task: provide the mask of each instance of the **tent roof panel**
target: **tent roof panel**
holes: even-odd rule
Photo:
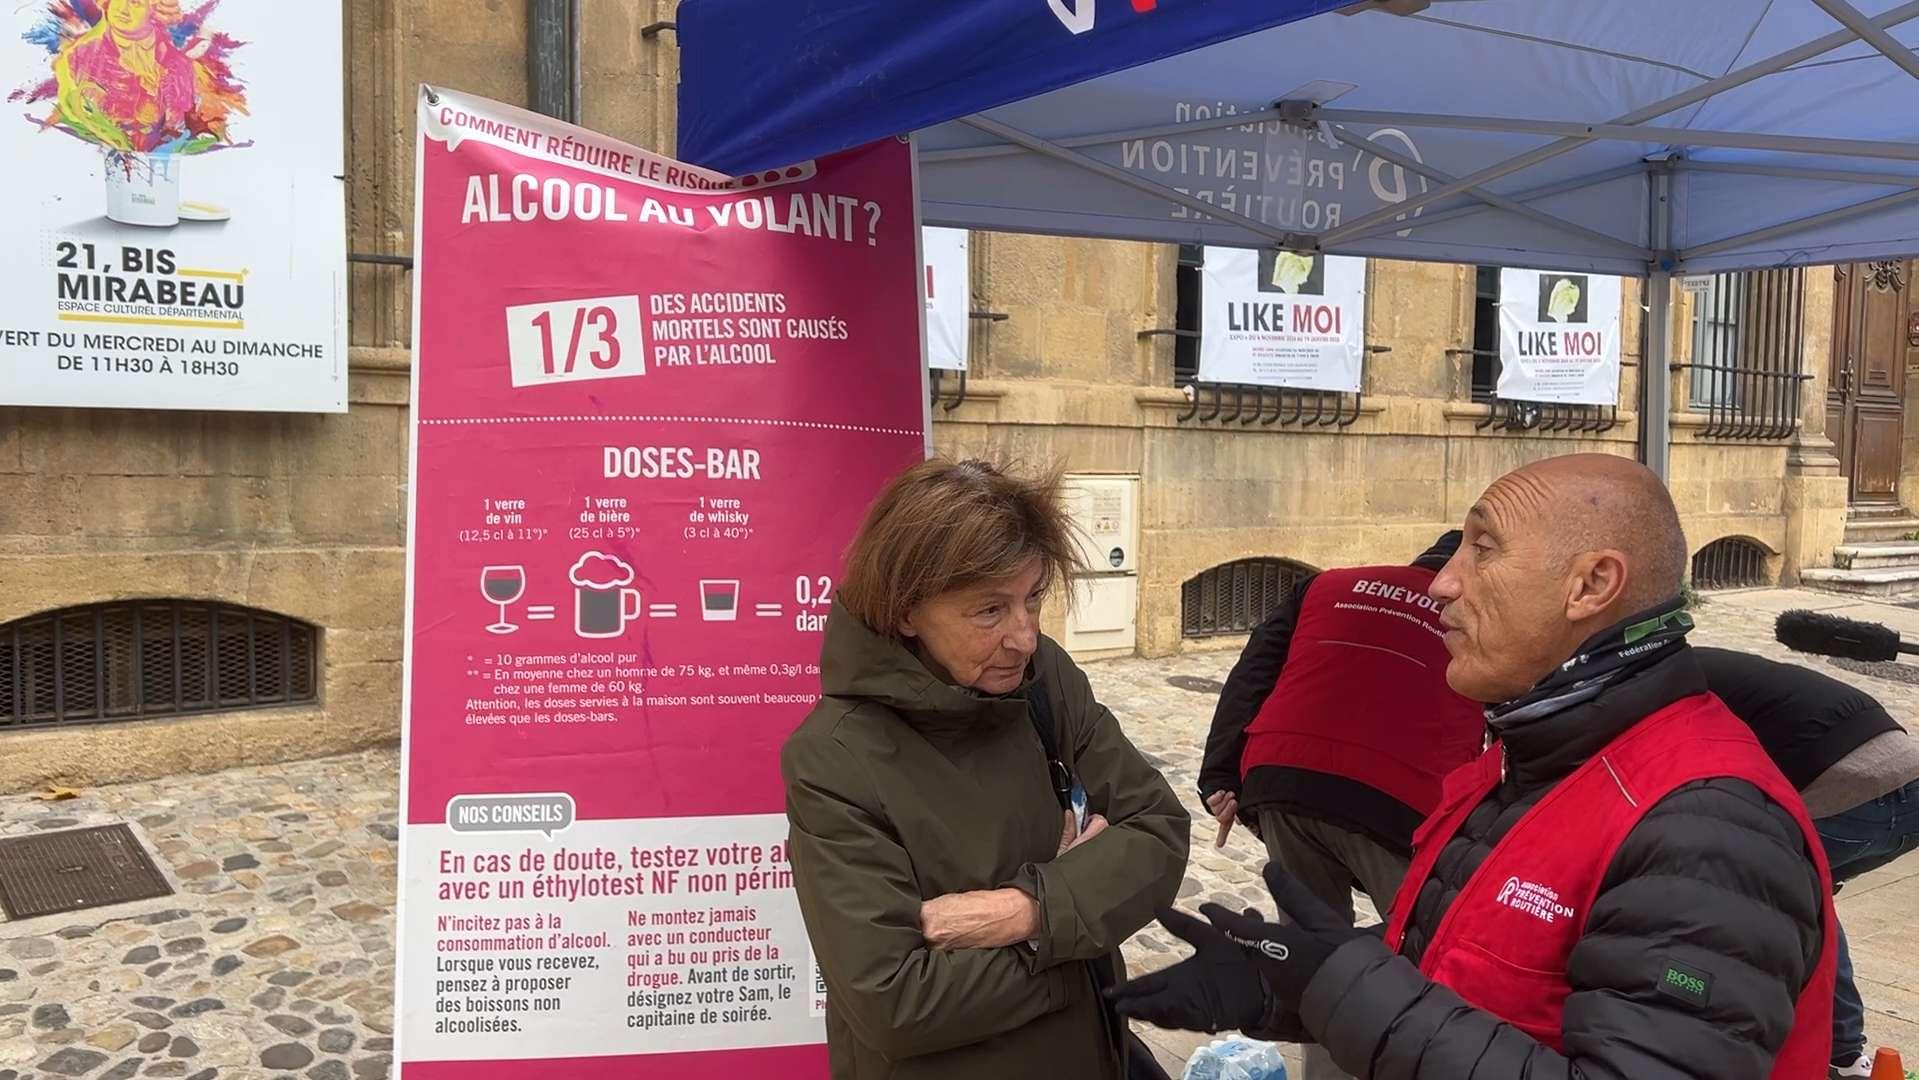
[[[1435,0],[1413,14],[1337,13],[1334,0],[940,0],[900,7],[871,0],[684,0],[681,151],[691,160],[725,169],[774,165],[902,131],[919,132],[926,219],[944,224],[1153,240],[1295,247],[1372,255],[1633,272],[1769,265],[1919,252],[1919,209],[1888,176],[1919,175],[1919,83],[1820,7],[1836,0],[1618,0],[1602,5],[1543,0]],[[1673,187],[1674,247],[1646,252],[1653,204],[1646,177],[1670,158],[1793,174],[1681,171]],[[1329,116],[1370,110],[1366,121],[1258,123],[1156,132],[1220,113],[1258,113],[1287,98],[1324,102]],[[1896,41],[1919,45],[1919,1],[1861,0],[1859,10],[1889,26]],[[1526,123],[1615,124],[1639,120],[1654,131],[1597,130],[1605,138],[1564,142],[1565,129]],[[1018,143],[1018,152],[956,159],[939,151]],[[1434,196],[1486,170],[1471,192]],[[1517,171],[1495,166],[1524,153],[1537,162]],[[1849,183],[1835,172],[1876,173],[1878,183]],[[1596,174],[1608,182],[1568,191],[1563,186]],[[1551,193],[1517,207],[1508,200],[1544,188]],[[1194,201],[1229,211],[1204,217]],[[1431,201],[1404,219],[1402,204]],[[1429,113],[1470,120],[1437,124]]]

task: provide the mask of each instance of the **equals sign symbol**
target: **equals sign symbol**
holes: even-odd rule
[[[755,616],[774,618],[780,617],[783,613],[782,605],[775,603],[755,603]]]

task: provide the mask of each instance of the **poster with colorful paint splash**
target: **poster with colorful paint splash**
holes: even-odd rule
[[[807,1080],[826,1076],[823,993],[792,884],[778,749],[818,698],[822,634],[846,546],[882,484],[925,453],[922,312],[910,147],[897,139],[738,179],[700,170],[575,126],[453,91],[424,89],[418,121],[414,362],[398,930],[397,1058],[402,1080],[574,1080],[585,1077]]]
[[[347,408],[341,0],[21,0],[0,15],[0,187],[6,198],[0,217],[0,290],[0,405],[339,412]]]

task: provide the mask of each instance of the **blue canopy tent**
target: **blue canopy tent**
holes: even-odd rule
[[[678,12],[682,59],[679,154],[691,162],[742,175],[901,133],[917,134],[924,222],[977,229],[1251,247],[1647,276],[1650,357],[1670,357],[1669,275],[1893,258],[1919,252],[1919,2],[1809,0],[1194,0],[684,0]],[[1667,461],[1667,379],[1644,379],[1645,458],[1663,476]]]

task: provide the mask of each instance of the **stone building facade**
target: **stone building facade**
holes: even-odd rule
[[[1368,342],[1364,395],[1333,399],[1261,397],[1258,412],[1212,388],[1181,390],[1180,354],[1182,254],[1171,247],[977,233],[972,242],[972,308],[1006,317],[973,322],[973,367],[963,391],[947,380],[933,409],[936,445],[945,453],[988,454],[1075,473],[1137,476],[1140,537],[1135,650],[1148,655],[1235,646],[1232,612],[1212,612],[1198,629],[1193,606],[1208,571],[1252,559],[1270,572],[1409,558],[1462,515],[1490,479],[1532,458],[1580,450],[1634,455],[1639,435],[1639,290],[1625,283],[1626,361],[1617,411],[1529,414],[1487,397],[1473,357],[1479,300],[1475,267],[1374,261],[1368,269]],[[388,261],[350,264],[350,411],[338,416],[0,408],[0,646],[51,633],[150,633],[167,619],[223,658],[277,639],[282,703],[175,705],[184,715],[95,723],[55,723],[0,672],[0,792],[56,783],[91,783],[300,757],[392,741],[399,729],[408,425],[409,271]],[[1882,278],[1863,332],[1837,294],[1859,291],[1831,269],[1808,269],[1792,288],[1804,314],[1781,339],[1804,376],[1789,430],[1741,434],[1695,392],[1691,369],[1669,371],[1675,404],[1671,480],[1694,549],[1740,537],[1760,579],[1785,582],[1831,562],[1845,532],[1855,480],[1828,425],[1857,423],[1852,405],[1829,406],[1836,310],[1855,349],[1862,335],[1898,336],[1891,397],[1904,406],[1910,283],[1905,267],[1854,272]],[[527,4],[513,0],[346,0],[349,250],[362,255],[403,256],[411,250],[414,87],[424,81],[527,104]],[[678,61],[672,31],[641,33],[672,16],[672,0],[584,0],[579,80],[582,123],[641,145],[672,151]],[[1896,519],[1901,491],[1919,497],[1919,431],[1892,427],[1892,497],[1877,512]],[[1691,358],[1691,302],[1674,304],[1679,361]],[[1882,460],[1887,429],[1881,408],[1873,431]],[[110,685],[112,652],[91,661]],[[114,689],[94,687],[101,714]]]

